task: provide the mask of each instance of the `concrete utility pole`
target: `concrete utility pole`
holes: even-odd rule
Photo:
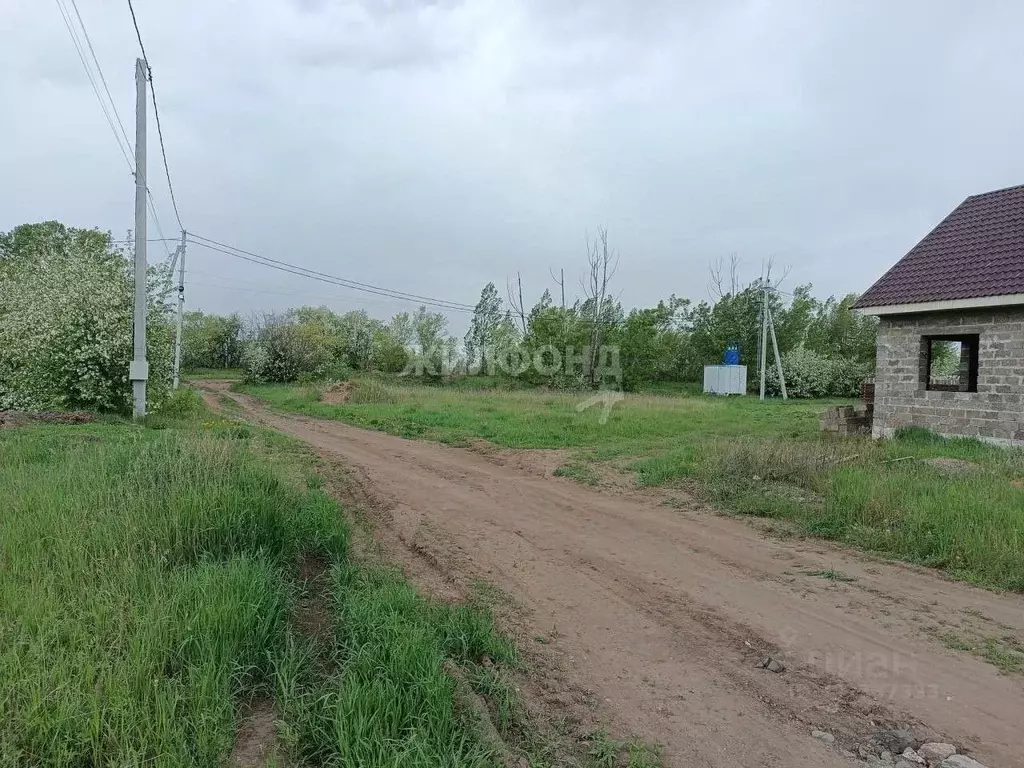
[[[782,363],[778,345],[773,315],[770,309],[768,311],[768,319],[775,357],[777,373],[779,377],[782,399],[787,401],[788,397]]]
[[[769,285],[767,279],[763,284],[763,296],[761,338],[759,359],[760,377],[760,400],[764,401],[766,392],[766,372],[767,350],[768,318],[769,305],[768,300]]]
[[[148,371],[146,334],[147,304],[147,230],[146,129],[147,97],[146,86],[148,68],[144,59],[137,59],[136,68],[137,101],[136,116],[135,180],[136,184],[134,270],[135,289],[133,338],[134,346],[134,355],[129,367],[129,375],[133,388],[133,414],[136,419],[146,416],[146,398]]]
[[[178,266],[179,270],[177,319],[173,371],[173,388],[177,389],[179,385],[181,355],[182,331],[184,304],[184,284],[186,241],[186,233],[183,229],[181,236],[181,241],[178,252]]]

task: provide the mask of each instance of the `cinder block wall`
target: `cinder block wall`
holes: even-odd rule
[[[1024,443],[1024,307],[1007,309],[935,313],[881,317],[878,336],[875,407],[873,433],[876,437],[889,436],[900,426],[917,426],[927,428],[941,434],[973,436],[1000,443]],[[978,374],[977,392],[926,391],[926,362],[923,357],[922,336],[961,335],[979,334]]]

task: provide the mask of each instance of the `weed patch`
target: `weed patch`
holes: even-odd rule
[[[272,702],[280,728],[276,758],[286,765],[301,760],[328,765],[493,766],[497,758],[476,711],[460,703],[456,679],[445,671],[454,663],[480,695],[502,694],[487,705],[499,713],[517,705],[513,688],[484,683],[484,673],[500,680],[504,666],[516,664],[513,648],[498,636],[490,612],[478,605],[438,605],[422,598],[395,572],[347,560],[349,528],[337,504],[325,495],[305,453],[285,438],[209,417],[186,395],[160,429],[106,423],[71,429],[51,426],[10,429],[0,436],[0,507],[6,511],[0,546],[0,765],[217,765],[227,760],[248,701]],[[305,616],[313,587],[326,608],[313,633]],[[307,584],[304,563],[317,561],[328,570]],[[510,732],[526,722],[509,718]]]

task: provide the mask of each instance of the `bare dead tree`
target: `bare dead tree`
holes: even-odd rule
[[[783,268],[781,276],[777,279],[773,286],[771,280],[771,274],[776,265],[774,255],[771,255],[764,264],[763,274],[763,278],[770,287],[777,288],[788,278],[792,270],[792,265],[788,265]]]
[[[710,279],[708,285],[709,294],[719,299],[727,295],[734,295],[740,291],[739,268],[740,258],[734,253],[729,256],[728,270],[726,275],[726,266],[722,257],[709,264]]]
[[[565,286],[564,269],[560,269],[559,277],[556,277],[552,269],[549,266],[549,273],[553,281],[559,286],[561,295],[561,308],[565,310]]]
[[[617,270],[619,263],[619,256],[609,249],[607,228],[599,228],[596,239],[592,242],[587,238],[587,256],[589,271],[587,278],[583,285],[585,296],[593,303],[589,375],[591,385],[596,384],[596,371],[604,324],[602,315],[609,300],[608,287]]]
[[[507,295],[513,314],[519,318],[523,335],[525,336],[527,332],[527,323],[522,291],[521,275],[517,270],[517,283],[514,287],[510,280],[506,280]]]

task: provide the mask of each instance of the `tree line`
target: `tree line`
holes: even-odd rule
[[[673,294],[650,307],[624,309],[612,292],[618,261],[602,230],[588,247],[583,294],[570,304],[555,300],[550,289],[544,289],[531,307],[524,302],[521,278],[507,282],[504,299],[493,281],[483,287],[462,340],[451,334],[445,316],[422,307],[381,322],[361,310],[338,315],[325,307],[300,307],[280,314],[225,317],[190,312],[186,317],[186,361],[190,367],[243,366],[254,381],[278,382],[344,378],[353,372],[376,371],[422,377],[429,380],[484,374],[552,388],[615,386],[631,392],[657,381],[699,382],[705,365],[721,363],[726,346],[738,345],[743,362],[753,370],[757,364],[764,296],[762,277],[743,284],[737,278],[735,260],[728,286],[722,282],[720,270],[712,270],[713,299],[696,302]],[[809,284],[785,293],[772,289],[768,294],[789,391],[796,397],[856,396],[862,381],[874,371],[876,320],[853,311],[856,294],[816,299]],[[770,392],[780,390],[773,366],[768,370]],[[231,350],[230,359],[217,350]]]
[[[712,270],[712,299],[697,301],[673,294],[651,306],[625,309],[614,293],[619,261],[602,229],[586,249],[581,296],[566,302],[564,282],[557,283],[558,301],[549,289],[539,290],[530,306],[518,274],[502,295],[493,281],[483,286],[464,337],[452,334],[446,316],[423,307],[380,320],[363,311],[337,313],[326,307],[301,306],[283,312],[221,315],[189,311],[183,323],[183,368],[244,368],[249,379],[260,382],[341,380],[355,372],[373,371],[442,382],[445,378],[485,374],[524,384],[557,388],[617,387],[632,392],[655,382],[700,381],[704,364],[721,364],[726,346],[738,345],[743,363],[753,372],[756,366],[764,292],[761,278],[741,283],[735,259],[725,279],[720,264]],[[0,237],[0,408],[87,408],[116,411],[131,409],[127,370],[131,357],[132,279],[128,252],[114,243],[108,233],[49,222],[18,227]],[[853,311],[854,295],[818,299],[806,284],[786,293],[773,289],[768,294],[790,393],[795,396],[852,396],[874,367],[876,322]],[[171,276],[157,265],[149,275],[150,406],[157,407],[169,392],[172,334]],[[774,368],[769,368],[769,388],[778,389]]]

